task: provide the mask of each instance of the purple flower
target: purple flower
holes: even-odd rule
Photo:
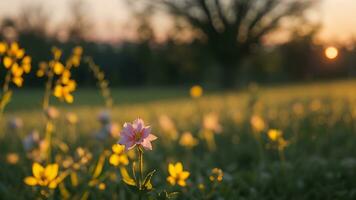
[[[153,141],[157,139],[157,137],[152,134],[151,133],[151,128],[150,126],[146,126],[144,125],[144,121],[142,119],[138,118],[132,124],[130,123],[125,123],[122,130],[120,134],[121,138],[118,144],[125,145],[125,150],[129,150],[133,148],[137,145],[141,145],[144,149],[148,150],[152,150],[152,146],[151,141]]]

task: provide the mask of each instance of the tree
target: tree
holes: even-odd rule
[[[303,12],[313,4],[314,0],[148,0],[157,6],[166,10],[177,19],[184,19],[193,29],[197,30],[201,33],[204,43],[221,67],[221,83],[223,87],[230,88],[234,86],[236,70],[240,67],[243,60],[252,53],[253,47],[258,46],[262,44],[262,39],[268,34],[280,27],[281,20],[287,17],[299,17],[303,16]]]

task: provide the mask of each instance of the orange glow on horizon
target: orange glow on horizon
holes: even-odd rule
[[[329,59],[332,60],[334,59],[338,56],[339,52],[338,54],[338,49],[336,47],[330,46],[331,47],[327,47],[324,52],[325,56]]]

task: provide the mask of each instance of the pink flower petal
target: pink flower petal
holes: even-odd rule
[[[150,141],[151,140],[146,139],[144,140],[143,141],[141,144],[146,150],[152,150],[152,145]]]
[[[136,132],[141,132],[141,131],[144,127],[144,121],[141,119],[140,118],[136,119],[133,123],[133,126]]]
[[[149,135],[151,131],[151,127],[149,126],[145,127],[144,127],[142,131],[143,134],[142,135],[143,138],[147,138]]]
[[[147,138],[146,139],[146,140],[153,141],[157,139],[157,137],[155,135],[151,134],[149,134]]]

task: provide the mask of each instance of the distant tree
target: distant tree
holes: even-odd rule
[[[88,16],[85,2],[82,0],[72,0],[70,4],[70,14],[71,12],[70,20],[67,25],[66,30],[67,28],[69,40],[77,43],[81,42],[86,39],[87,33],[91,31],[90,30],[92,26],[91,22],[88,20],[87,16]]]
[[[183,19],[194,29],[199,31],[209,50],[221,67],[221,83],[223,87],[228,88],[233,87],[235,83],[235,75],[245,57],[251,54],[254,47],[262,44],[262,39],[268,34],[280,27],[281,20],[287,17],[302,17],[304,11],[311,6],[314,0],[149,0],[150,3],[155,5],[166,10],[178,20]]]

